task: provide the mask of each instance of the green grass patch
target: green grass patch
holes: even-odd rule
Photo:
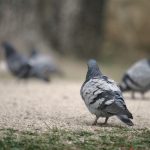
[[[55,128],[53,129],[52,129],[48,132],[44,133],[30,132],[23,132],[11,129],[4,129],[0,130],[0,150],[10,150],[8,149],[15,150],[64,150],[62,149],[69,150],[77,150],[75,149],[82,150],[98,150],[96,149],[113,150],[125,149],[136,150],[149,149],[150,147],[150,130],[148,129],[142,129],[140,130],[124,128],[113,128],[109,130],[108,129],[108,128],[102,130],[102,129],[99,130],[94,132],[84,131],[66,131]]]

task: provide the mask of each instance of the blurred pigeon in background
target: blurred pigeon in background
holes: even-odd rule
[[[3,41],[2,46],[4,49],[5,56],[8,68],[13,75],[19,78],[22,78],[27,79],[33,77],[31,78],[35,78],[48,82],[49,80],[49,76],[48,69],[43,67],[40,63],[38,65],[36,62],[36,64],[30,59],[24,55],[20,54],[9,42],[4,42]]]
[[[16,49],[8,42],[3,42],[2,45],[3,49],[4,47],[4,52],[6,60],[7,65],[10,72],[15,76],[19,78],[28,78],[30,75],[31,66],[30,65],[28,62],[28,58],[23,55],[22,55],[16,51]]]
[[[144,100],[144,93],[148,91],[149,89],[150,91],[150,59],[143,59],[139,61],[134,64],[127,70],[122,79],[122,81],[120,85],[120,89],[123,91],[121,92],[130,91],[132,92],[132,96],[133,100],[135,98],[134,93],[135,92],[140,92],[142,95]]]
[[[86,79],[81,88],[80,93],[87,107],[92,114],[96,115],[96,118],[93,124],[94,125],[96,124],[99,117],[104,117],[106,118],[104,124],[106,124],[109,117],[116,115],[121,121],[130,126],[134,125],[133,124],[131,120],[129,118],[133,119],[132,115],[128,110],[125,103],[121,92],[119,88],[113,80],[111,80],[107,77],[102,74],[95,60],[92,59],[88,61],[88,71],[86,77]]]
[[[44,73],[48,76],[50,77],[52,74],[56,74],[61,75],[61,72],[56,63],[53,57],[50,55],[42,53],[35,49],[32,49],[30,56],[30,64],[32,64],[33,68],[33,72],[40,74],[43,76]]]

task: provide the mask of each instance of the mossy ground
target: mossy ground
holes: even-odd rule
[[[120,127],[121,128],[113,128],[110,130],[106,129],[102,130],[101,129],[94,132],[84,131],[85,130],[79,131],[70,131],[62,130],[55,128],[51,129],[48,131],[43,133],[31,132],[24,132],[11,129],[2,129],[0,132],[1,136],[0,141],[0,150],[7,150],[11,149],[16,150],[51,150],[64,150],[62,149],[69,150],[77,150],[75,149],[81,150],[85,149],[86,150],[95,150],[99,149],[110,150],[114,149],[123,150],[129,149],[132,150],[145,150],[150,148],[150,130],[148,129],[132,129]]]

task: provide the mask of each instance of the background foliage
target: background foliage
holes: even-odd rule
[[[95,57],[101,60],[106,61],[110,60],[123,62],[132,61],[150,55],[150,22],[149,17],[150,5],[149,0],[112,0],[94,0],[96,1],[86,0],[38,0],[0,0],[0,41],[9,40],[17,45],[21,50],[25,50],[32,46],[35,46],[44,50],[52,50],[61,55],[83,58]]]

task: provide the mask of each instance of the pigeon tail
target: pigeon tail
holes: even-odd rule
[[[123,115],[118,115],[117,117],[123,122],[129,126],[133,126],[134,125],[132,121],[127,117],[129,116]]]
[[[122,92],[129,91],[130,90],[128,86],[123,82],[120,84],[119,83],[119,87]]]
[[[86,77],[86,81],[90,80],[92,78],[97,77],[101,77],[102,75],[102,74],[97,64],[96,60],[92,59],[89,60],[87,66],[88,64],[88,71]]]
[[[130,113],[128,109],[127,110],[126,109],[128,118],[133,119],[133,117],[131,113]]]

